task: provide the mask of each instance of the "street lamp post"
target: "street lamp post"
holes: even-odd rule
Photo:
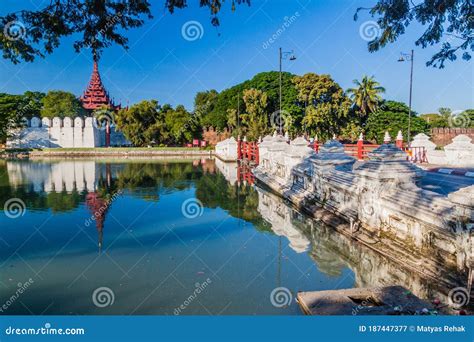
[[[281,119],[282,113],[282,63],[283,59],[287,59],[290,55],[289,60],[293,62],[296,58],[293,53],[293,51],[283,52],[281,46],[279,49],[279,108],[280,124],[279,131],[280,129],[280,134],[282,134],[282,117]]]
[[[409,100],[409,112],[408,125],[407,140],[410,147],[411,141],[411,120],[412,104],[412,100],[413,78],[413,73],[414,55],[414,51],[412,48],[411,53],[401,53],[401,55],[398,61],[400,62],[409,61],[411,62],[410,73],[410,79]]]

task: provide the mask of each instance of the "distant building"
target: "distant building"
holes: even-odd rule
[[[83,108],[87,110],[90,116],[84,118],[80,117],[72,118],[68,117],[62,118],[56,117],[52,119],[32,117],[30,120],[24,119],[24,128],[12,130],[7,141],[7,148],[53,148],[57,147],[70,148],[97,147],[120,146],[130,146],[131,144],[122,133],[116,130],[114,123],[114,115],[122,106],[116,105],[102,83],[98,67],[97,61],[94,61],[93,70],[89,83],[83,94],[80,98]],[[100,114],[97,118],[92,116],[93,111],[103,108],[111,111]]]
[[[80,99],[84,109],[91,111],[105,107],[114,111],[121,109],[121,105],[115,105],[113,100],[111,99],[102,82],[99,71],[97,61],[94,61],[93,67],[93,71],[88,85],[86,89]]]

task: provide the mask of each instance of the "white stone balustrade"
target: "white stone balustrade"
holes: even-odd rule
[[[414,148],[425,148],[427,160],[431,164],[458,167],[470,167],[474,166],[474,145],[469,137],[465,135],[459,135],[454,138],[452,143],[444,147],[444,150],[436,150],[436,146],[426,134],[421,133],[415,136],[411,145]]]
[[[234,137],[230,137],[230,138],[224,140],[216,144],[215,149],[215,153],[217,157],[224,161],[237,161],[238,157],[238,143]]]
[[[300,207],[313,208],[315,204],[338,215],[350,223],[351,231],[357,226],[370,236],[383,233],[414,249],[419,253],[437,253],[444,256],[443,262],[459,269],[465,269],[474,259],[474,250],[473,239],[468,237],[474,226],[474,187],[464,188],[447,197],[418,187],[416,182],[424,175],[424,171],[406,159],[406,153],[392,144],[384,144],[370,153],[368,161],[354,163],[355,159],[345,154],[343,145],[333,139],[320,147],[320,154],[303,153],[284,142],[284,137],[264,140],[267,144],[261,152],[268,161],[254,170],[254,174],[258,182],[264,183],[274,191]],[[471,153],[467,139],[461,137],[453,142],[459,157]],[[414,139],[428,150],[435,151],[434,147],[427,137],[420,135]],[[291,163],[291,182],[286,174],[281,174],[280,163]],[[302,139],[295,139],[295,147],[302,144]]]

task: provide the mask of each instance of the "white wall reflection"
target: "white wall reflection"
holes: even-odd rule
[[[7,163],[7,169],[10,185],[14,187],[20,187],[27,186],[31,188],[36,192],[63,192],[61,191],[72,192],[95,191],[97,187],[97,181],[102,170],[99,164],[94,161],[76,160],[51,162],[30,162],[12,161]]]

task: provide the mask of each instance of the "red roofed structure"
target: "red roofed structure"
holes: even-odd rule
[[[82,96],[81,95],[80,100],[84,109],[92,111],[101,108],[102,106],[106,106],[110,109],[115,111],[120,109],[122,107],[119,105],[115,105],[102,83],[100,75],[98,68],[98,64],[96,60],[94,60],[93,69],[92,75],[88,85]]]

